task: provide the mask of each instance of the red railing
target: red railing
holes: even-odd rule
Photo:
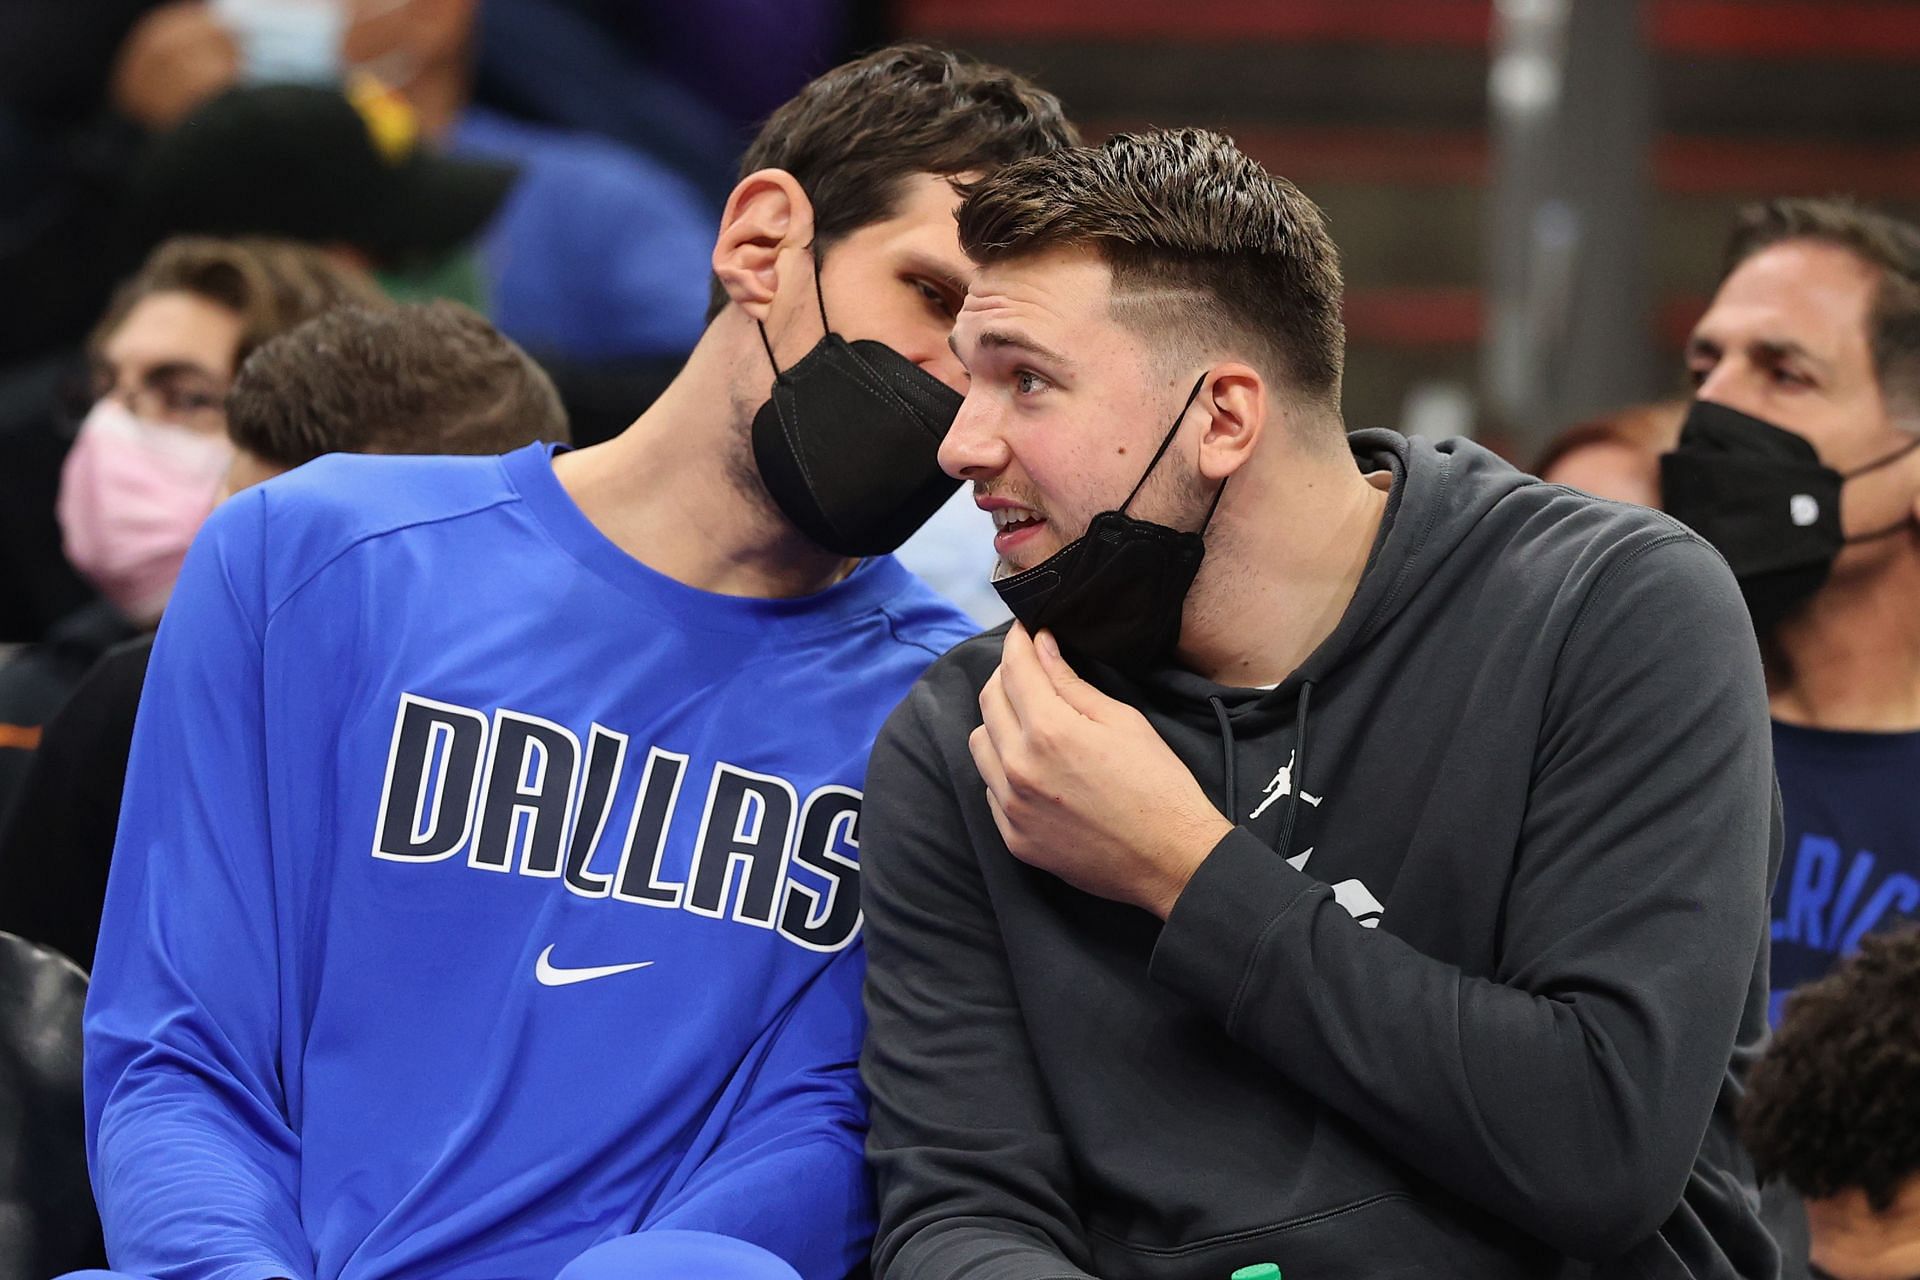
[[[901,0],[897,11],[903,30],[917,34],[1025,39],[1081,39],[1204,42],[1238,40],[1262,42],[1365,43],[1398,46],[1479,47],[1487,42],[1493,9],[1489,0],[1166,0]],[[1903,0],[1652,0],[1647,11],[1650,34],[1658,48],[1671,52],[1760,58],[1907,61],[1920,59],[1920,6]]]

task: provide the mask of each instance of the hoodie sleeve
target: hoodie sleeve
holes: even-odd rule
[[[1227,835],[1203,864],[1172,912],[1152,958],[1153,977],[1206,1007],[1237,1039],[1435,1182],[1575,1257],[1616,1255],[1651,1235],[1678,1205],[1725,1074],[1766,924],[1771,844],[1778,841],[1766,699],[1752,628],[1732,577],[1714,553],[1689,535],[1675,534],[1623,556],[1590,592],[1560,652],[1537,746],[1519,849],[1487,850],[1486,866],[1512,866],[1498,972],[1478,977],[1423,955],[1384,929],[1363,929],[1324,886],[1292,868],[1243,828]]]
[[[121,1270],[182,1280],[251,1280],[310,1276],[312,1256],[297,1209],[298,1139],[289,1123],[279,1067],[281,1045],[278,940],[268,818],[261,642],[265,613],[260,508],[256,494],[246,494],[217,512],[188,555],[154,649],[137,723],[85,1020],[85,1097],[90,1168],[111,1261]]]
[[[890,719],[872,752],[863,817],[862,897],[870,965],[865,992],[870,1028],[861,1068],[872,1097],[868,1156],[877,1180],[879,1219],[873,1260],[875,1280],[1086,1280],[1086,1254],[1066,1148],[1029,1046],[997,925],[946,766],[925,728],[921,705],[933,695],[924,680]]]

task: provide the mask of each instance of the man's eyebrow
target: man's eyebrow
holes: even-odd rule
[[[149,383],[154,383],[189,375],[201,377],[214,381],[220,381],[220,375],[213,370],[194,361],[184,359],[167,361],[151,367],[145,372],[143,380]]]
[[[1788,339],[1761,339],[1750,343],[1752,350],[1771,359],[1797,358],[1825,369],[1830,363],[1814,353],[1799,342]]]
[[[1831,361],[1817,354],[1797,340],[1784,338],[1761,338],[1747,341],[1743,346],[1753,355],[1774,362],[1790,359],[1797,359],[1823,370],[1831,370]],[[1724,354],[1725,344],[1715,339],[1702,336],[1689,337],[1686,349],[1687,356],[1718,356]]]
[[[1025,352],[1042,360],[1064,367],[1072,367],[1073,361],[1020,332],[996,329],[986,329],[977,334],[977,345],[983,349],[1011,349]]]

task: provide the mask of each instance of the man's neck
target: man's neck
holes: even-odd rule
[[[1388,497],[1388,473],[1365,476],[1345,454],[1287,462],[1225,498],[1184,618],[1179,658],[1189,669],[1217,683],[1242,687],[1273,685],[1283,681],[1333,632],[1355,593],[1383,519]]]
[[[658,572],[694,588],[719,594],[788,599],[818,592],[845,577],[857,562],[820,550],[779,514],[764,493],[752,491],[751,459],[745,455],[747,425],[728,395],[725,360],[705,342],[661,398],[613,441],[561,455],[554,466],[561,485],[599,531],[622,550]]]
[[[1910,546],[1868,577],[1828,583],[1801,613],[1778,627],[1769,646],[1769,695],[1773,717],[1788,724],[1821,729],[1890,732],[1920,729],[1920,627],[1915,620],[1914,600],[1920,599],[1920,550]]]

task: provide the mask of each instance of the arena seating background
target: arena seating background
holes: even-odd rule
[[[1058,92],[1091,137],[1149,124],[1198,123],[1226,130],[1268,167],[1295,180],[1326,210],[1345,259],[1348,287],[1347,418],[1353,425],[1397,425],[1408,389],[1431,379],[1476,384],[1488,150],[1486,128],[1491,0],[945,0],[901,0],[896,12],[901,32],[946,40],[1033,75]],[[1868,0],[1645,0],[1657,83],[1653,273],[1663,287],[1649,341],[1678,381],[1677,349],[1711,291],[1732,210],[1743,201],[1770,196],[1851,193],[1909,218],[1920,212],[1920,98],[1913,90],[1912,64],[1920,57],[1920,4]]]

